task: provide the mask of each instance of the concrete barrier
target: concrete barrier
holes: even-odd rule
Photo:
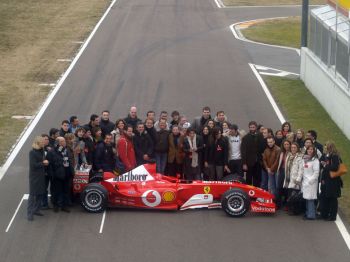
[[[326,66],[307,48],[301,48],[301,69],[300,76],[309,90],[317,99],[325,109],[334,121],[350,140],[350,93],[346,82],[340,77],[335,75],[334,70]]]

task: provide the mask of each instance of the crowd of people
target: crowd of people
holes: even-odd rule
[[[327,142],[323,147],[317,140],[317,133],[313,129],[306,132],[302,129],[292,130],[290,123],[285,122],[277,132],[254,121],[248,123],[249,131],[245,132],[236,125],[228,121],[224,111],[218,111],[214,118],[209,107],[204,107],[201,115],[190,121],[177,111],[173,111],[169,117],[167,111],[162,111],[157,119],[154,111],[148,111],[144,120],[139,119],[136,106],[132,106],[127,117],[111,122],[109,110],[103,111],[100,116],[92,113],[89,123],[82,126],[77,116],[72,116],[67,120],[62,121],[60,129],[50,128],[49,133],[36,137],[29,155],[30,159],[30,194],[28,204],[28,220],[32,221],[35,215],[42,216],[41,209],[49,209],[48,192],[50,192],[54,212],[70,212],[69,206],[72,205],[72,180],[76,169],[91,165],[94,172],[113,172],[121,174],[143,164],[155,162],[157,173],[173,176],[179,175],[184,180],[221,180],[229,174],[236,174],[245,178],[247,184],[260,187],[275,195],[276,202],[279,208],[284,208],[291,215],[299,214],[300,201],[291,201],[301,197],[306,210],[304,218],[310,220],[320,218],[332,221],[336,219],[338,204],[337,200],[341,194],[342,181],[340,177],[331,178],[330,172],[338,169],[341,159],[333,142]]]

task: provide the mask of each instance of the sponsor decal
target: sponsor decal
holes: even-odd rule
[[[255,195],[255,191],[253,190],[249,190],[248,194],[250,195],[248,196],[252,196],[251,197]]]
[[[146,174],[134,174],[131,172],[129,172],[120,176],[115,177],[113,180],[117,182],[121,182],[138,181],[146,181],[148,175]]]
[[[275,208],[263,207],[251,206],[251,210],[255,212],[266,212],[270,213],[271,212],[275,212]]]
[[[130,191],[126,192],[130,195],[132,195],[136,194],[136,192],[132,190],[128,190]]]
[[[235,182],[225,181],[203,181],[203,183],[208,184],[232,184]]]
[[[72,181],[75,183],[88,184],[88,180],[84,179],[76,179],[76,178]]]
[[[80,184],[76,184],[75,183],[74,188],[76,191],[80,190],[81,186]]]
[[[159,193],[160,192],[158,192],[154,190],[146,190],[142,195],[142,201],[146,206],[150,207],[154,207],[158,206],[161,202],[161,197]]]
[[[113,182],[113,181],[120,182],[126,182],[139,181],[143,182],[147,181],[154,180],[153,176],[151,175],[143,165],[140,166],[128,172],[114,178],[107,180]]]
[[[205,194],[209,194],[210,190],[211,190],[210,186],[205,186],[204,188],[204,192]]]
[[[210,197],[208,195],[204,195],[204,199],[208,199]]]
[[[167,191],[163,193],[162,198],[165,202],[171,202],[175,200],[176,196],[174,192],[170,191]]]

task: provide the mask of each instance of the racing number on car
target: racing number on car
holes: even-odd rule
[[[210,186],[205,186],[204,188],[204,192],[205,194],[209,194],[210,190],[211,190]]]
[[[146,190],[142,195],[142,201],[146,206],[150,207],[154,207],[158,206],[161,202],[161,197],[159,193],[160,192],[158,192],[154,190]]]

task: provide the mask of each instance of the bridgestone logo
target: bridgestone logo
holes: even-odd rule
[[[146,181],[147,177],[147,174],[137,174],[135,175],[130,172],[121,176],[114,178],[114,181],[120,182],[137,181]]]

